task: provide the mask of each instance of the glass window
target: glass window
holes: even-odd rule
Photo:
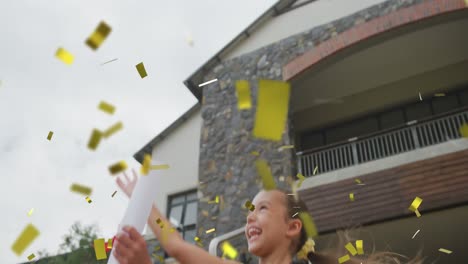
[[[185,195],[180,195],[182,196],[176,196],[172,198],[171,199],[171,205],[174,205],[183,203],[185,200]]]
[[[194,227],[193,229],[187,230],[185,230],[184,235],[184,240],[192,243],[195,243],[194,239],[196,235],[196,230]]]
[[[404,124],[405,124],[404,115],[403,111],[400,109],[399,109],[381,114],[380,119],[382,129],[386,129],[398,126]]]
[[[408,121],[416,120],[420,120],[431,116],[431,110],[429,102],[428,102],[422,101],[424,102],[419,102],[416,104],[406,107],[406,113]]]
[[[187,204],[185,216],[184,223],[184,225],[187,225],[196,224],[197,216],[197,202],[192,202],[188,204]]]
[[[181,223],[182,219],[183,205],[177,205],[179,206],[172,207],[170,211],[170,215],[169,217],[173,219],[179,223]]]

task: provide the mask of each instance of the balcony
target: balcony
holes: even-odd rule
[[[351,138],[346,141],[297,153],[298,171],[305,176],[312,176],[388,157],[426,147],[457,139],[461,137],[459,129],[464,123],[468,123],[468,108],[462,108],[462,109],[426,119],[410,121],[406,125],[360,137]]]

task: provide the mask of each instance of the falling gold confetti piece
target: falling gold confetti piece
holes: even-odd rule
[[[12,248],[13,252],[18,256],[20,256],[24,251],[39,235],[40,234],[38,230],[34,225],[30,224],[28,224],[23,230],[22,232],[13,244],[11,248]]]
[[[423,100],[420,92],[419,93],[419,98],[421,102]]]
[[[362,181],[359,179],[355,179],[355,182],[358,184],[362,184]]]
[[[227,241],[222,244],[222,246],[223,254],[227,255],[230,259],[236,259],[238,254],[237,250],[228,242]]]
[[[297,212],[291,217],[293,218],[297,215],[298,215],[299,212]]]
[[[211,83],[218,81],[218,79],[214,79],[212,80],[211,80],[201,84],[199,84],[199,87],[202,87]]]
[[[256,151],[252,151],[251,154],[251,155],[258,156],[260,155],[260,153]]]
[[[30,254],[28,257],[29,262],[30,261],[35,258],[35,254],[31,253],[33,254]]]
[[[146,175],[148,174],[150,169],[152,159],[150,154],[145,154],[144,157],[140,172],[141,172],[142,175]]]
[[[107,138],[114,134],[123,128],[123,124],[122,122],[118,122],[105,131],[104,130],[103,134],[102,134],[104,138]]]
[[[211,233],[215,231],[215,228],[211,228],[213,229],[206,230],[206,234],[207,234]]]
[[[341,263],[339,264],[344,263],[350,260],[350,256],[348,254],[344,256],[343,256],[338,259],[338,262]]]
[[[34,208],[31,208],[29,212],[28,211],[28,216],[31,216],[34,210]]]
[[[276,185],[270,169],[266,161],[264,160],[256,160],[255,163],[258,174],[260,175],[263,183],[263,188],[266,190],[271,190],[276,188]]]
[[[112,249],[113,245],[113,239],[108,239],[107,247],[108,249]]]
[[[195,236],[194,241],[199,242],[200,240],[201,239],[197,236]]]
[[[118,191],[114,191],[114,192],[111,197],[113,198],[117,192]]]
[[[439,248],[439,251],[447,254],[451,254],[453,252],[449,250],[448,249],[440,248]]]
[[[120,161],[115,164],[111,165],[109,168],[110,173],[113,175],[114,175],[127,169],[128,166],[127,165],[125,161]]]
[[[95,239],[94,242],[94,248],[96,257],[96,261],[97,260],[107,259],[107,256],[105,248],[105,239],[101,238],[103,239]]]
[[[160,246],[156,246],[154,249],[155,251],[160,250],[161,247]]]
[[[168,169],[171,167],[167,164],[162,164],[160,165],[153,165],[150,167],[152,171],[153,170],[159,170]]]
[[[445,93],[437,93],[433,96],[437,97],[441,97],[445,96]]]
[[[316,166],[313,172],[313,175],[317,175],[316,174],[318,170],[318,166]]]
[[[48,134],[47,139],[50,141],[52,139],[53,133],[51,130]]]
[[[271,80],[260,80],[258,90],[258,103],[256,111],[253,133],[254,137],[270,140],[277,141],[281,140],[286,124],[287,116],[289,105],[290,87],[289,83]]]
[[[302,184],[305,179],[305,176],[300,173],[298,173],[297,176],[299,179],[298,185],[297,188],[300,188]]]
[[[99,109],[107,113],[113,115],[115,111],[115,107],[112,105],[104,101],[101,101],[99,105],[98,104],[98,109]]]
[[[92,134],[88,143],[88,148],[92,150],[95,150],[99,144],[102,137],[102,133],[98,130],[97,129],[93,129]]]
[[[92,189],[86,186],[78,184],[72,184],[70,188],[71,191],[79,193],[85,195],[91,195],[92,191]]]
[[[459,129],[459,131],[462,137],[467,138],[468,138],[468,124],[466,123],[464,123]]]
[[[108,25],[103,21],[100,22],[100,23],[92,34],[85,42],[91,49],[96,50],[97,50],[110,33],[112,30],[110,26]]]
[[[254,211],[255,210],[255,206],[250,202],[252,201],[246,201],[244,205],[245,207],[251,211]]]
[[[92,200],[88,197],[85,198],[88,203],[92,203]]]
[[[156,221],[157,224],[159,224],[161,229],[164,227],[164,224],[160,218],[159,217]]]
[[[349,196],[350,201],[352,201],[353,202],[355,198],[354,197],[354,193],[350,193]]]
[[[413,240],[416,236],[420,231],[421,230],[417,230],[413,236],[412,238]]]
[[[144,65],[142,61],[141,63],[137,64],[136,67],[137,70],[139,74],[142,79],[146,77],[147,75],[147,73]]]
[[[416,210],[414,211],[417,217],[421,217],[421,215],[419,211],[420,210]]]
[[[238,80],[240,81],[236,81],[235,85],[236,89],[236,93],[238,104],[238,109],[241,110],[251,109],[252,105],[251,100],[250,86],[248,81],[246,80]]]
[[[66,64],[69,65],[71,65],[72,64],[74,60],[74,56],[66,50],[62,48],[58,48],[58,50],[56,52],[56,57]]]
[[[354,256],[357,254],[357,250],[356,249],[351,242],[350,242],[346,244],[345,247],[348,251],[350,253]]]
[[[356,243],[357,252],[359,255],[363,255],[364,254],[363,247],[363,240],[357,240]]]
[[[294,147],[294,145],[283,145],[285,146],[281,146],[278,150],[279,151],[283,151],[285,149],[293,149]]]
[[[417,210],[422,202],[423,200],[421,198],[417,197],[416,196],[412,203],[408,209],[413,212],[417,211]]]
[[[316,226],[311,216],[306,212],[300,212],[299,215],[300,219],[301,219],[307,234],[309,238],[313,238],[314,237],[318,234]]]

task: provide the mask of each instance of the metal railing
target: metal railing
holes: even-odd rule
[[[317,169],[317,174],[323,173],[359,164],[387,157],[425,147],[437,144],[461,137],[459,131],[460,126],[464,123],[468,123],[468,110],[465,111],[447,115],[443,117],[427,120],[423,122],[413,121],[408,122],[405,127],[392,130],[391,131],[362,138],[351,138],[347,142],[317,149],[301,153],[297,153],[298,171],[305,176],[309,176],[314,175],[314,170]]]

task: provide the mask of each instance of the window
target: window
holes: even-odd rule
[[[197,206],[198,206],[197,189],[188,191],[170,196],[168,198],[167,214],[168,218],[181,234],[185,240],[191,243],[195,243],[194,238],[196,234]]]

